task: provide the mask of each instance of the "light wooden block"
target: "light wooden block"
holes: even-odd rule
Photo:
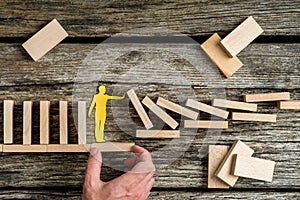
[[[143,100],[142,103],[146,106],[155,114],[160,118],[173,129],[174,129],[179,125],[176,120],[175,120],[169,115],[154,103],[150,98],[146,96]]]
[[[3,152],[47,152],[47,146],[45,145],[3,145]]]
[[[87,115],[86,106],[86,102],[84,101],[78,101],[78,144],[86,144],[86,119]]]
[[[193,111],[182,106],[167,100],[163,98],[159,97],[156,103],[158,105],[172,111],[189,118],[196,120],[198,116],[198,112]]]
[[[60,144],[68,144],[68,102],[66,101],[60,101],[59,104],[59,114],[60,132]]]
[[[275,114],[270,114],[252,113],[248,113],[232,112],[232,120],[248,121],[252,121],[269,122],[276,122],[276,119],[277,115]]]
[[[233,155],[236,154],[240,155],[247,156],[251,157],[254,152],[254,150],[249,147],[244,143],[242,141],[236,140],[228,152],[216,171],[215,175],[226,183],[232,187],[233,187],[237,180],[238,180],[238,176],[235,176],[231,174],[232,167]]]
[[[202,111],[210,114],[213,115],[217,116],[221,118],[227,119],[229,114],[230,113],[226,111],[218,108],[216,108],[212,106],[199,102],[192,99],[188,99],[186,103],[186,106]]]
[[[12,100],[4,100],[3,105],[4,103],[3,110],[3,130],[4,134],[3,136],[4,144],[12,144],[13,142],[13,117],[14,101]]]
[[[228,185],[216,176],[215,177],[215,173],[220,164],[225,157],[228,152],[230,148],[230,146],[224,145],[209,145],[208,150],[208,188],[229,188],[229,185]]]
[[[278,102],[278,108],[281,109],[300,109],[300,101],[282,101]]]
[[[276,93],[270,93],[254,94],[250,94],[244,95],[244,101],[249,102],[256,102],[273,101],[290,100],[290,93],[288,92],[280,92]]]
[[[139,138],[179,138],[180,136],[180,131],[178,130],[137,130],[136,133],[136,137]]]
[[[233,173],[235,176],[239,176],[247,178],[255,179],[270,182],[272,182],[275,165],[275,162],[273,161],[251,157],[244,156],[238,155],[234,155],[233,160]]]
[[[195,120],[184,120],[184,128],[195,128],[212,129],[227,129],[228,127],[228,121],[217,121]]]
[[[127,94],[133,105],[138,114],[141,119],[143,123],[147,130],[153,127],[153,125],[149,117],[145,111],[142,105],[133,89],[132,89],[128,91]]]
[[[3,152],[3,146],[4,145],[0,144],[0,152]]]
[[[217,33],[215,33],[207,40],[202,44],[201,43],[201,47],[204,51],[216,65],[223,74],[228,78],[232,76],[235,72],[243,66],[243,63],[236,57],[230,58],[224,50],[220,45],[221,38],[220,37]]]
[[[263,30],[259,25],[254,19],[251,15],[242,23],[237,27],[220,42],[220,43],[228,53],[231,57],[235,56],[245,48],[256,38],[261,34],[263,33]]]
[[[55,18],[53,20],[40,30],[24,43],[22,45],[24,48],[32,58],[35,62],[36,61],[46,54],[48,52],[57,45],[64,39],[68,36],[68,34],[58,22]]]
[[[90,146],[92,145],[86,144],[51,144],[47,145],[47,152],[89,152],[90,150]]]
[[[31,101],[24,101],[23,104],[23,144],[29,145],[31,144],[32,136],[32,110],[33,102]]]
[[[49,144],[50,138],[50,124],[49,126],[50,117],[49,112],[50,114],[50,101],[40,101],[40,144]]]
[[[214,99],[212,103],[213,106],[225,108],[237,109],[238,110],[243,110],[256,112],[257,110],[257,104],[248,103],[242,102],[234,101],[223,99]]]
[[[102,152],[128,152],[132,151],[132,149],[135,144],[136,143],[123,143],[111,142],[108,142],[104,143],[95,143],[91,144],[91,149],[93,148],[97,148]]]

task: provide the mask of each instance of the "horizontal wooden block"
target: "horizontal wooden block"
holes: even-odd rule
[[[228,53],[231,57],[235,56],[251,43],[251,42],[263,32],[263,30],[259,25],[253,18],[254,17],[250,16],[242,23],[237,27],[220,42],[220,43]]]
[[[196,120],[184,120],[184,128],[195,128],[212,129],[227,129],[228,127],[228,121],[214,121]]]
[[[227,119],[229,112],[226,111],[203,103],[190,99],[188,99],[186,103],[186,106],[202,111],[222,118]]]
[[[251,157],[238,155],[234,155],[233,160],[233,173],[235,176],[239,176],[247,178],[255,179],[270,182],[272,182],[275,165],[275,162],[273,161]]]
[[[196,120],[198,116],[198,112],[193,111],[182,106],[167,100],[163,98],[159,97],[156,103],[158,105],[172,111],[189,118]]]
[[[14,101],[12,100],[4,100],[3,103],[3,138],[4,144],[12,144],[13,142],[13,117]]]
[[[92,145],[86,144],[51,144],[47,145],[47,152],[89,152],[90,150],[90,146]]]
[[[136,137],[139,138],[179,138],[180,136],[180,131],[178,130],[137,130],[136,133]]]
[[[243,63],[236,57],[232,57],[234,58],[229,57],[226,52],[220,45],[221,38],[220,37],[217,33],[215,33],[207,40],[202,44],[201,43],[201,47],[203,50],[210,58],[216,65],[223,74],[228,78],[232,76],[235,72],[243,66]]]
[[[223,99],[214,99],[212,103],[213,106],[227,108],[242,110],[251,111],[256,112],[257,110],[257,104],[248,103],[242,102],[234,101]]]
[[[24,43],[22,45],[24,48],[32,58],[35,62],[36,61],[46,54],[48,52],[57,45],[64,39],[68,36],[68,34],[58,22],[56,19],[54,19]]]
[[[125,143],[111,142],[107,142],[105,143],[95,143],[91,144],[91,149],[93,148],[97,148],[102,152],[119,152],[125,151],[123,152],[128,152],[132,151],[132,147],[136,144],[134,143]]]
[[[47,152],[47,146],[45,145],[3,145],[3,152],[26,152],[24,153],[29,152]]]
[[[250,94],[244,95],[244,101],[249,102],[256,102],[273,101],[290,100],[290,93],[288,92],[280,92],[276,93],[270,93],[254,94]]]
[[[276,122],[277,115],[275,114],[270,114],[252,113],[248,113],[232,112],[232,120],[248,121],[252,121],[269,122]]]
[[[297,101],[282,101],[278,102],[278,108],[281,109],[300,109],[300,102],[299,100]]]
[[[31,144],[32,136],[32,105],[33,105],[32,101],[24,101],[23,104],[23,144],[29,145]]]

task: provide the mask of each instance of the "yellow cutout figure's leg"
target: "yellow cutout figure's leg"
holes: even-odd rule
[[[95,123],[95,134],[96,142],[106,142],[104,141],[103,141],[101,137],[100,124],[100,120],[97,120],[96,118]]]

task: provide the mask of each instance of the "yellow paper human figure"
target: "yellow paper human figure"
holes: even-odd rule
[[[117,100],[124,99],[125,95],[125,94],[122,96],[111,96],[106,94],[106,87],[104,86],[99,86],[98,89],[99,90],[98,94],[95,94],[93,98],[92,102],[89,108],[88,116],[90,117],[91,114],[94,107],[96,107],[95,110],[95,134],[96,142],[105,142],[104,137],[104,130],[106,119],[106,109],[107,101],[112,99]]]

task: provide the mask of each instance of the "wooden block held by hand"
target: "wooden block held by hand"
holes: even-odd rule
[[[89,152],[90,150],[90,146],[92,145],[84,144],[50,144],[45,146],[47,146],[47,152]]]
[[[179,138],[180,136],[180,131],[178,130],[137,130],[136,133],[136,137],[139,138]]]
[[[236,112],[232,112],[232,120],[248,121],[252,121],[269,122],[276,122],[276,114],[270,114],[252,113],[246,113]]]
[[[49,144],[50,138],[50,123],[49,125],[50,117],[50,101],[40,101],[40,144]]]
[[[290,93],[288,92],[280,92],[276,93],[270,93],[254,94],[250,94],[244,95],[244,100],[247,102],[256,102],[273,101],[290,100]]]
[[[228,127],[228,121],[221,121],[199,120],[184,120],[184,128],[196,128],[213,129],[227,129]]]
[[[3,110],[3,130],[4,135],[3,136],[4,144],[12,144],[13,142],[13,115],[14,101],[12,100],[4,100],[3,105],[4,103]]]
[[[59,114],[60,132],[60,144],[68,144],[68,102],[66,101],[60,101],[59,104]]]
[[[32,108],[33,102],[31,101],[24,101],[23,104],[23,144],[26,145],[30,145],[32,140]]]
[[[84,101],[78,101],[78,144],[86,144],[86,116],[87,118],[86,102]]]
[[[228,108],[242,110],[251,111],[256,112],[257,110],[257,104],[248,103],[235,101],[232,101],[224,99],[214,99],[212,105],[218,107]]]
[[[300,109],[300,102],[299,100],[297,101],[282,101],[278,102],[278,108],[281,109]]]

